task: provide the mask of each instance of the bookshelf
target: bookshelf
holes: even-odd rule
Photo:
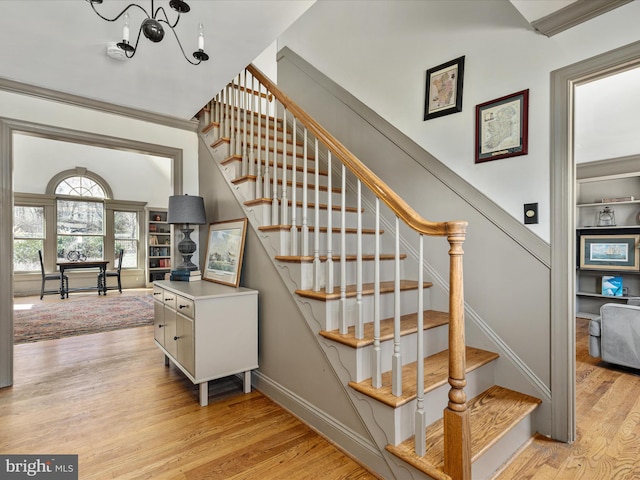
[[[164,280],[166,274],[170,272],[173,264],[172,259],[172,242],[171,225],[167,223],[167,208],[147,208],[147,281],[150,286],[155,280]]]

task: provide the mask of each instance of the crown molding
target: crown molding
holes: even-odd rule
[[[194,119],[188,120],[135,109],[75,95],[33,85],[23,83],[0,77],[0,90],[16,93],[75,106],[118,115],[179,129],[196,132],[198,128],[198,121]]]
[[[537,31],[549,37],[610,11],[632,1],[633,0],[577,0],[577,1],[551,14],[534,21],[530,23]]]

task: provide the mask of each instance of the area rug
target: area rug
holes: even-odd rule
[[[33,342],[135,327],[153,324],[153,299],[151,295],[110,295],[104,296],[73,298],[56,302],[46,302],[21,305],[14,305],[14,344]]]

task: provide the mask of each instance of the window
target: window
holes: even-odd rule
[[[13,235],[14,239],[13,258],[13,267],[15,272],[26,271],[34,271],[40,269],[38,250],[43,250],[45,234],[44,227],[44,207],[40,206],[15,206],[14,209]]]
[[[57,199],[57,258],[64,261],[70,251],[77,251],[84,255],[88,260],[102,260],[104,252],[104,202],[98,202]]]
[[[145,250],[140,248],[140,234],[144,217],[144,202],[116,200],[112,199],[113,194],[107,182],[97,175],[81,167],[56,174],[50,181],[44,194],[14,192],[14,273],[27,273],[40,272],[38,250],[42,250],[46,271],[54,271],[56,261],[66,260],[69,251],[78,251],[91,260],[106,260],[115,268],[119,249],[124,249],[123,269],[136,269],[145,264]]]
[[[136,268],[138,264],[138,247],[139,241],[138,212],[120,211],[115,210],[114,213],[114,235],[115,253],[116,259],[120,249],[124,249],[122,264],[122,268]]]

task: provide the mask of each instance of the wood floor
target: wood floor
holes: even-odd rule
[[[0,452],[28,454],[79,454],[80,479],[278,479],[371,479],[375,477],[299,421],[258,392],[243,395],[241,381],[234,376],[210,385],[210,405],[204,408],[198,406],[198,390],[174,367],[164,367],[162,354],[152,341],[152,326],[15,346],[15,386],[0,390]],[[578,319],[577,324],[577,411],[578,441],[569,445],[538,437],[496,478],[500,480],[611,479],[640,479],[640,377],[637,372],[606,366],[587,354],[587,321]]]
[[[235,376],[210,384],[210,405],[204,408],[198,405],[198,389],[174,367],[165,367],[162,353],[153,343],[152,326],[15,346],[15,369],[14,386],[0,390],[0,451],[4,454],[79,454],[79,479],[262,479],[372,479],[377,478],[284,410],[258,392],[243,395],[241,381]]]
[[[539,435],[496,480],[562,480],[566,479],[603,480],[640,480],[640,372],[608,365],[588,355],[588,320],[576,319],[576,411],[577,439],[572,445],[555,442]]]

